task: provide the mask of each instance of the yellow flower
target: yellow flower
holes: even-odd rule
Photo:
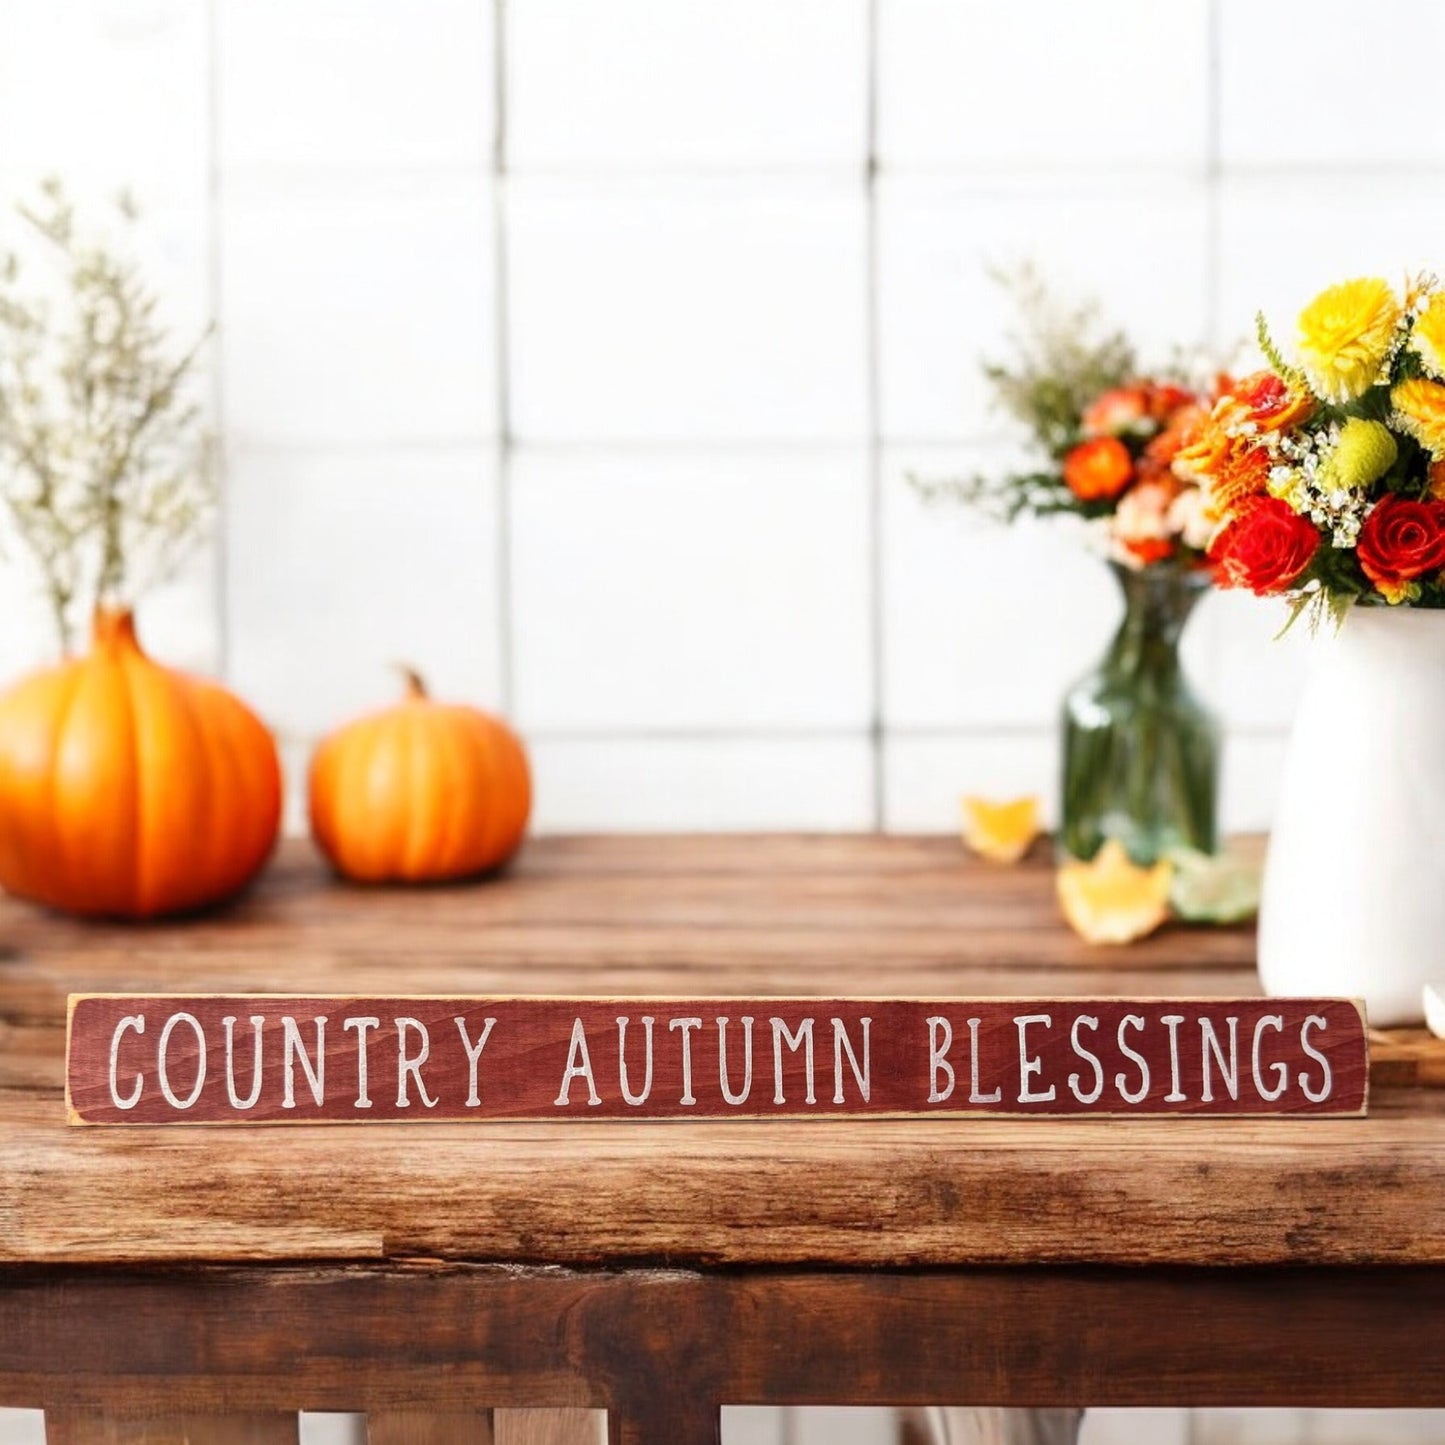
[[[1320,480],[1330,490],[1364,488],[1383,476],[1393,464],[1398,454],[1398,447],[1389,429],[1380,422],[1357,417],[1346,421],[1341,429],[1338,442],[1321,468]]]
[[[1387,282],[1377,278],[1362,278],[1330,287],[1313,300],[1299,316],[1299,348],[1312,385],[1319,396],[1342,403],[1360,396],[1377,381],[1403,313],[1399,302]]]
[[[1445,457],[1445,385],[1426,379],[1412,379],[1397,383],[1391,394],[1396,427],[1412,436],[1436,458]]]
[[[1410,345],[1428,371],[1437,378],[1445,378],[1445,293],[1436,293],[1415,322],[1411,336]]]

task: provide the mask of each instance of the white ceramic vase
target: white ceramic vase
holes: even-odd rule
[[[1364,999],[1371,1025],[1395,1026],[1422,1022],[1422,986],[1445,977],[1445,611],[1355,607],[1336,635],[1323,628],[1290,741],[1267,859],[1260,914],[1259,972],[1270,995],[1347,996]]]

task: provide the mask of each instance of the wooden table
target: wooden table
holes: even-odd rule
[[[1445,1114],[1438,1091],[1377,1091],[1367,1121],[884,1121],[416,1126],[399,1129],[81,1131],[64,1127],[61,1093],[64,1000],[68,990],[693,994],[1226,994],[1255,991],[1248,930],[1171,930],[1132,950],[1087,949],[1057,923],[1045,864],[1004,871],[968,862],[949,839],[725,838],[539,839],[506,879],[483,886],[404,892],[342,888],[300,847],[288,848],[250,898],[213,919],[148,929],[96,928],[0,903],[0,1404],[45,1406],[56,1441],[294,1441],[296,1409],[367,1410],[374,1442],[501,1438],[515,1408],[606,1407],[615,1441],[668,1445],[714,1440],[720,1403],[840,1403],[1445,1405],[1445,1375],[1427,1341],[1445,1339]]]

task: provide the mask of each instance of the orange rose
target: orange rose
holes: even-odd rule
[[[1075,496],[1084,501],[1109,500],[1119,495],[1129,483],[1134,473],[1133,459],[1124,444],[1115,437],[1105,436],[1082,442],[1070,451],[1063,461],[1063,478]]]
[[[1102,394],[1084,411],[1082,418],[1082,431],[1085,436],[1091,438],[1114,436],[1134,430],[1150,416],[1149,399],[1144,388],[1137,386],[1113,389]]]

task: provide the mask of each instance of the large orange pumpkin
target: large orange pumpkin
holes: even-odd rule
[[[218,685],[162,667],[142,653],[129,611],[98,611],[90,654],[31,675],[0,696],[0,884],[13,893],[75,914],[137,919],[188,911],[223,900],[247,885],[275,844],[281,812],[281,773],[275,745],[266,728],[241,702]]]
[[[432,701],[415,673],[407,673],[407,693],[402,702],[341,727],[318,746],[310,768],[309,795],[311,830],[316,843],[340,872],[359,881],[429,882],[466,877],[497,867],[514,853],[523,837],[531,805],[530,771],[522,743],[502,721],[475,708]]]

